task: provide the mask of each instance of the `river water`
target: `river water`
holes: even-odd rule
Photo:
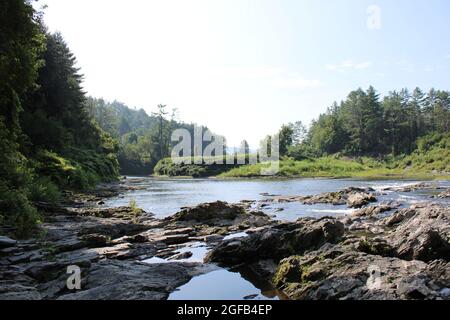
[[[371,187],[377,191],[390,187],[400,187],[419,183],[419,181],[376,180],[331,179],[303,179],[281,180],[254,179],[240,180],[200,179],[163,179],[148,177],[128,177],[128,183],[139,188],[108,200],[104,205],[109,207],[126,206],[134,199],[139,207],[159,218],[163,218],[178,212],[181,208],[219,200],[234,203],[244,200],[262,200],[269,195],[293,196],[298,195],[311,195],[342,190],[348,187]],[[221,299],[225,300],[258,299],[284,299],[283,295],[272,288],[267,284],[261,283],[244,270],[234,271],[219,269],[207,274],[196,277],[173,293],[168,299]],[[317,217],[350,214],[352,210],[345,206],[322,205],[303,205],[299,203],[270,203],[270,205],[260,209],[279,220],[294,221],[302,217]],[[436,191],[422,190],[408,193],[388,191],[377,197],[379,202],[390,201],[398,201],[403,207],[422,202],[427,202]],[[177,250],[181,252],[190,251],[194,255],[185,262],[201,262],[209,249],[204,243],[191,243]],[[433,181],[432,184],[442,187],[450,188],[450,181]],[[171,263],[165,260],[153,258],[145,261],[149,263]],[[245,233],[228,236],[231,237],[243,237]],[[449,200],[438,200],[449,204]]]

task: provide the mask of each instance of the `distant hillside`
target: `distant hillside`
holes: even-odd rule
[[[189,124],[175,120],[176,116],[176,110],[167,110],[166,106],[159,105],[156,112],[150,116],[142,109],[133,109],[118,101],[110,102],[100,99],[89,97],[87,103],[89,112],[103,130],[107,132],[117,140],[119,144],[119,148],[118,157],[121,173],[128,175],[148,175],[153,173],[153,169],[159,160],[166,158],[170,155],[173,144],[170,140],[173,130],[181,128],[187,129],[193,137],[195,124]],[[203,127],[203,131],[207,130],[207,127]]]

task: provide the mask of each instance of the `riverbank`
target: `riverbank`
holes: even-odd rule
[[[264,163],[242,165],[198,164],[178,164],[172,163],[171,159],[164,159],[159,162],[154,171],[156,176],[205,178],[207,177],[230,178],[349,178],[382,179],[414,179],[423,180],[450,179],[450,169],[447,156],[449,152],[443,152],[439,157],[435,156],[431,159],[426,159],[413,155],[407,157],[400,160],[390,161],[377,161],[371,158],[364,157],[359,159],[339,158],[333,156],[300,160],[285,158],[278,162],[278,168],[273,176],[266,176],[262,174],[269,165]]]
[[[449,198],[449,190],[427,183],[397,187],[388,187],[377,189],[358,187],[320,194],[296,196],[265,194],[262,200],[246,200],[233,204],[218,201],[180,209],[176,214],[161,218],[132,206],[113,208],[101,207],[105,201],[126,191],[140,191],[139,179],[126,179],[129,181],[101,186],[95,193],[88,195],[71,195],[61,206],[40,205],[44,220],[39,235],[31,239],[18,241],[4,237],[0,238],[0,299],[168,299],[176,291],[196,277],[230,271],[241,272],[242,277],[251,281],[258,279],[258,288],[280,293],[279,297],[298,299],[354,298],[359,299],[448,299],[450,284],[449,266],[450,254],[449,248],[450,212],[446,203],[437,200]],[[325,204],[353,208],[351,214],[329,217],[303,218],[290,222],[283,221],[261,211],[268,206],[274,206],[279,203],[301,203],[307,205]],[[384,192],[403,193],[432,189],[428,202],[402,208],[399,203],[382,201]],[[75,265],[81,268],[81,290],[69,290],[66,285],[68,277],[67,266]],[[381,288],[370,289],[368,267],[381,267]],[[199,257],[195,248],[202,248]]]

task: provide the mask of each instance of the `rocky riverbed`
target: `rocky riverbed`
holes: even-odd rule
[[[368,188],[347,188],[341,191],[308,196],[268,196],[262,201],[244,201],[234,204],[219,201],[181,209],[177,214],[161,219],[134,207],[102,208],[105,199],[136,187],[131,182],[103,186],[93,194],[83,195],[68,194],[65,202],[58,206],[39,203],[44,219],[38,235],[31,239],[18,241],[4,236],[0,237],[0,299],[167,299],[170,294],[193,278],[223,268],[234,270],[245,269],[249,277],[267,283],[290,299],[450,299],[450,208],[434,200],[448,198],[449,190],[437,190],[436,195],[428,202],[405,208],[396,203],[377,203],[378,191]],[[264,206],[279,202],[324,203],[355,208],[351,215],[315,218],[302,218],[292,222],[278,221],[260,210]],[[81,290],[67,288],[68,266],[78,266],[81,271]],[[203,261],[192,260],[193,251],[188,248],[195,243],[205,244],[209,251]],[[412,190],[432,188],[428,183],[408,187]],[[162,263],[147,263],[153,259]]]

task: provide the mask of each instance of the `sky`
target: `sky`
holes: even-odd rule
[[[406,87],[412,89],[418,86],[426,90],[432,88],[450,90],[450,0],[440,0],[196,0],[40,0],[39,4],[46,4],[44,20],[50,31],[60,31],[75,55],[84,77],[84,87],[88,94],[111,101],[118,100],[132,107],[142,108],[149,113],[155,111],[157,104],[165,104],[169,109],[177,107],[179,120],[206,125],[214,132],[226,136],[229,146],[236,145],[245,138],[253,148],[266,134],[275,134],[282,124],[298,121],[308,124],[336,101],[342,101],[352,89],[373,85],[381,95]]]

